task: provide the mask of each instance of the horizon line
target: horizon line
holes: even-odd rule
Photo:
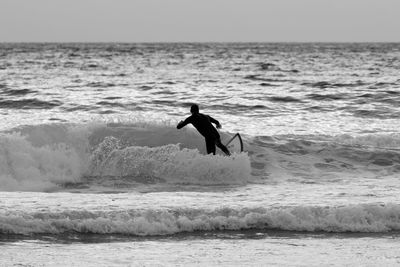
[[[387,44],[400,43],[400,41],[0,41],[1,44],[5,44],[7,43],[11,44],[16,43],[32,43],[53,44],[70,43],[95,44],[108,43],[131,44],[158,44],[156,43],[163,44],[221,44],[225,43],[226,44],[241,44],[239,43],[248,44],[260,44],[264,43],[277,44],[293,43],[304,44],[308,43],[309,44],[313,43],[320,44],[369,44],[367,43],[374,44]]]

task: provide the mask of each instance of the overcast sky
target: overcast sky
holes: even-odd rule
[[[231,41],[246,42],[250,41],[263,42],[295,41],[300,42],[375,42],[400,41],[400,0],[0,0],[0,42],[16,42],[20,41],[31,42],[99,42],[178,42],[182,41],[197,42],[221,42]]]

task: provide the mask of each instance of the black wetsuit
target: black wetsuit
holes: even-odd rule
[[[177,129],[180,129],[190,123],[199,131],[199,133],[205,137],[207,152],[208,154],[213,153],[215,156],[216,149],[217,145],[225,154],[230,155],[228,150],[221,142],[220,136],[217,130],[212,124],[220,125],[220,123],[216,120],[210,116],[204,114],[198,113],[194,113],[182,122],[177,125]]]

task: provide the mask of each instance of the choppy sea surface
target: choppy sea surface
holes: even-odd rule
[[[0,52],[0,266],[160,266],[169,265],[234,266],[394,266],[400,263],[400,43],[354,44],[282,43],[126,44],[111,43],[97,44],[26,44],[1,43]],[[191,126],[177,131],[176,122],[187,117],[191,103],[199,104],[201,112],[212,116],[222,123],[221,135],[224,143],[238,131],[242,135],[245,151],[230,157],[205,155],[205,141]]]

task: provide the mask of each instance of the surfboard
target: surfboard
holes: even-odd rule
[[[236,133],[225,145],[231,153],[238,153],[243,152],[243,142],[241,137],[239,133]]]

